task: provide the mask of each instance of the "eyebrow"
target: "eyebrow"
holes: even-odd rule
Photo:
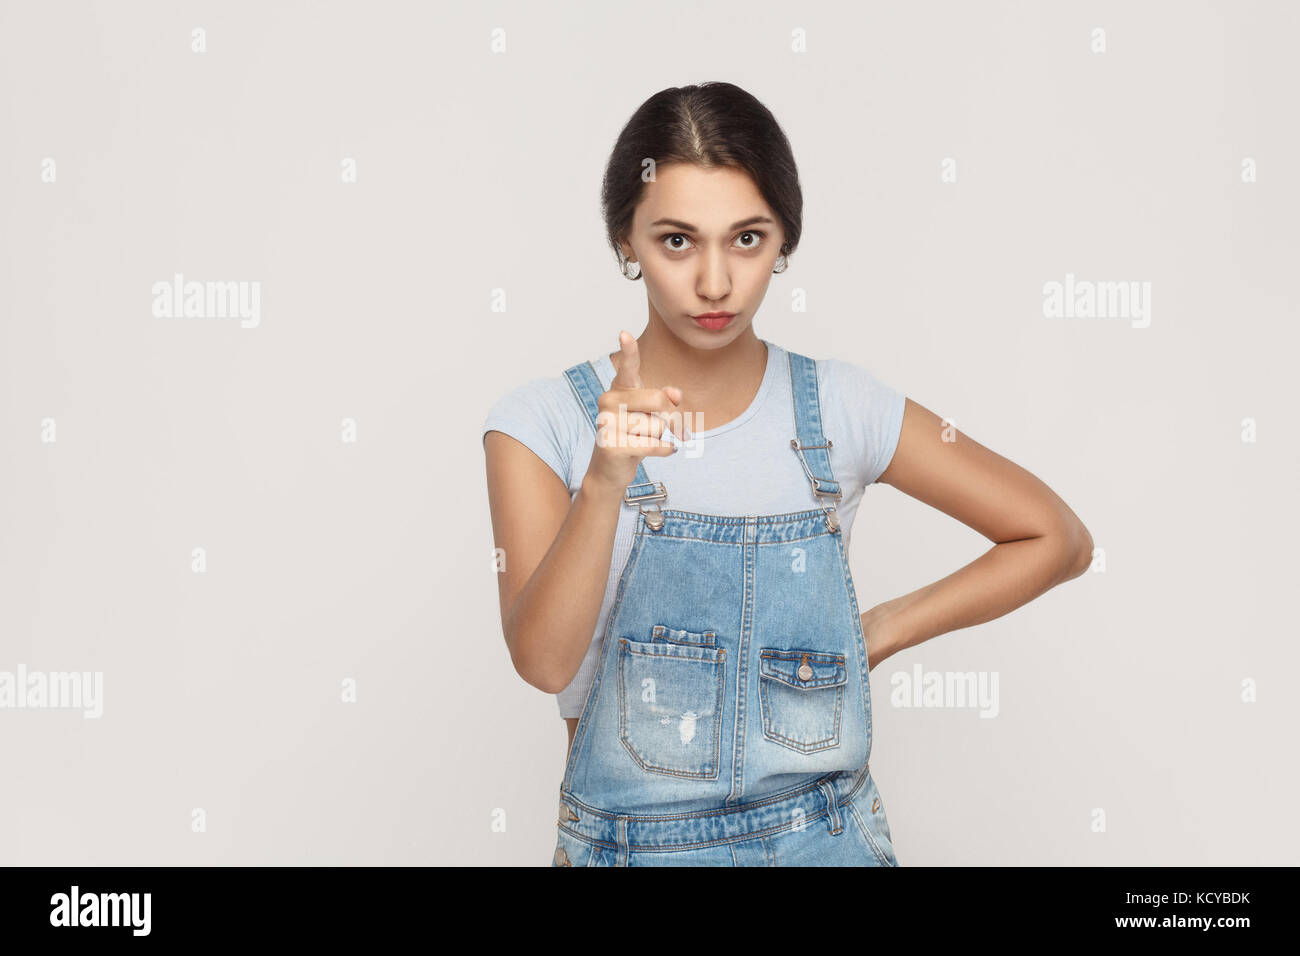
[[[650,223],[650,227],[665,225],[671,226],[691,232],[699,232],[698,227],[679,220],[668,218],[661,218]],[[774,220],[769,217],[759,215],[751,217],[732,224],[729,231],[733,231],[757,224],[763,223],[774,224]]]

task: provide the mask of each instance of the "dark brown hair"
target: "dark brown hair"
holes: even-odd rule
[[[620,264],[624,261],[619,244],[630,234],[635,209],[645,187],[642,177],[644,159],[651,158],[657,167],[676,161],[710,167],[733,167],[747,172],[783,227],[784,241],[779,253],[789,256],[797,246],[801,235],[802,193],[790,143],[771,112],[749,93],[729,82],[707,82],[701,84],[662,90],[645,101],[625,124],[610,154],[602,184],[602,208],[608,239]]]

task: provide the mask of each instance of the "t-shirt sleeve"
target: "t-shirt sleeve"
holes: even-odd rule
[[[864,485],[875,483],[892,461],[900,437],[906,399],[904,394],[879,378],[868,368],[842,360],[827,360],[826,365],[827,391],[838,404],[839,414],[843,416],[855,455],[859,458]]]
[[[483,424],[483,435],[492,430],[503,432],[521,442],[549,466],[568,488],[570,479],[574,443],[577,439],[576,418],[579,408],[564,379],[537,379],[515,389],[499,399],[491,408]]]

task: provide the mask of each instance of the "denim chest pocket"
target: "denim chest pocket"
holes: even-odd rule
[[[762,648],[760,654],[760,703],[764,735],[769,740],[800,753],[810,753],[839,746],[844,695],[848,675],[844,655],[798,649]]]
[[[649,642],[619,638],[619,733],[621,742],[642,770],[671,776],[711,780],[718,779],[726,648],[716,646],[714,632],[691,632],[656,626]]]

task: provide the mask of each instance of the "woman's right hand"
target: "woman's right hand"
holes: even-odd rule
[[[689,440],[690,434],[684,415],[678,408],[683,396],[678,387],[645,388],[639,376],[639,356],[636,338],[622,330],[619,335],[621,360],[609,389],[598,397],[597,436],[588,474],[621,489],[632,483],[641,460],[648,456],[665,457],[674,453],[678,446],[661,438],[666,428],[682,440]]]

